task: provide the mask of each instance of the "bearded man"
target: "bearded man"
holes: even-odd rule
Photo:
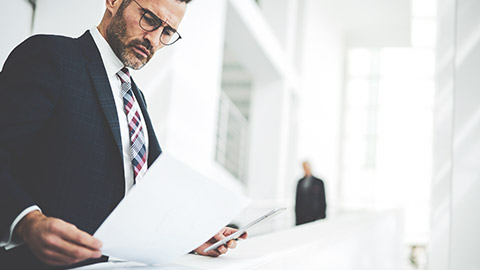
[[[100,251],[102,243],[92,235],[134,184],[140,181],[146,170],[162,152],[154,132],[146,107],[144,96],[130,76],[129,69],[141,69],[153,56],[156,51],[181,39],[177,30],[185,13],[188,0],[106,0],[106,11],[100,24],[87,31],[79,38],[45,35],[38,35],[31,37],[15,48],[6,61],[0,76],[0,98],[3,104],[0,108],[0,123],[2,127],[0,140],[0,269],[35,269],[78,266],[108,260]],[[211,244],[207,243],[195,250],[202,255],[217,256],[234,247],[236,242],[230,242],[227,247],[223,246],[206,254],[201,251]],[[234,231],[226,227],[213,238],[220,239]]]

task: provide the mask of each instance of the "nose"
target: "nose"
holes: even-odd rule
[[[159,49],[164,46],[160,41],[160,39],[164,26],[162,25],[157,29],[153,31],[149,32],[145,32],[144,38],[148,40],[152,46],[154,51],[158,50]]]

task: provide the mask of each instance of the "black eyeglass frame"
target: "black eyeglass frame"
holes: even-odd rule
[[[142,6],[135,0],[133,0],[143,11],[143,13],[139,20],[139,25],[143,30],[148,32],[152,32],[163,26],[164,26],[164,28],[161,33],[159,39],[162,44],[166,46],[169,46],[173,44],[182,38],[179,32],[163,20],[161,19],[151,11],[147,9],[146,9]],[[147,13],[152,17],[159,22],[158,26],[155,26],[153,29],[149,30],[144,28],[141,23]],[[171,31],[174,33],[178,34],[178,37],[173,41],[169,43],[164,43],[162,40],[162,35],[164,35],[165,31]]]

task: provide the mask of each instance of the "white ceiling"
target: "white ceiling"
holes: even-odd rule
[[[410,46],[411,10],[411,5],[410,0],[312,0],[310,3],[311,7],[321,10],[321,14],[328,13],[330,19],[334,21],[344,32],[346,36],[346,41],[349,46]]]

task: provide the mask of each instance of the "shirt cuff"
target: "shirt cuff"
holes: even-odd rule
[[[41,209],[36,205],[27,208],[20,213],[13,222],[8,233],[5,233],[1,239],[0,243],[0,247],[4,247],[6,251],[7,250],[14,248],[23,244],[23,241],[17,237],[13,236],[14,229],[21,219],[31,212],[35,211],[37,210],[41,212]]]

